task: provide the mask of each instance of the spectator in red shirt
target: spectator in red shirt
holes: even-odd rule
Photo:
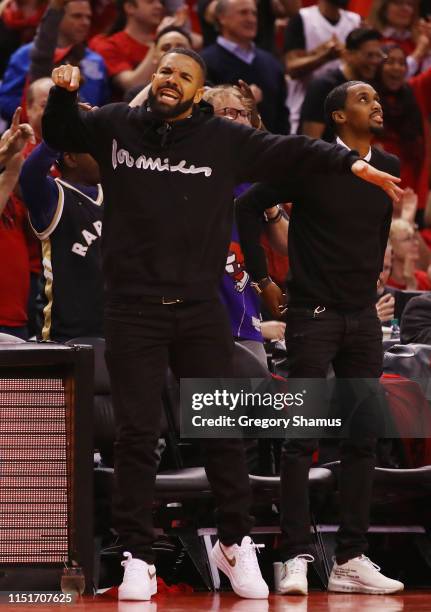
[[[429,49],[424,48],[424,40],[431,38],[431,24],[425,20],[419,20],[419,0],[383,0],[374,3],[373,9],[370,19],[373,26],[380,30],[383,36],[383,42],[399,44],[407,56],[408,76],[411,76],[431,65],[431,57],[428,53]]]
[[[27,322],[27,311],[30,282],[30,263],[27,239],[27,216],[24,206],[12,193],[17,183],[20,170],[23,160],[22,151],[27,142],[33,138],[32,130],[28,124],[20,124],[20,108],[14,115],[11,127],[0,139],[0,166],[4,169],[0,176],[0,259],[2,263],[0,267],[0,332],[7,333],[26,339],[28,335]]]
[[[119,20],[114,27],[114,33],[109,36],[96,36],[90,43],[91,48],[98,52],[104,59],[110,76],[114,84],[120,91],[124,92],[133,87],[145,84],[148,80],[148,71],[152,64],[151,59],[146,59],[149,49],[153,42],[156,30],[163,17],[164,10],[161,0],[119,0],[119,7],[120,12]]]
[[[431,279],[429,273],[422,270],[417,269],[417,263],[419,259],[419,242],[417,233],[414,227],[410,223],[405,220],[400,218],[392,221],[389,238],[393,254],[391,275],[386,284],[397,289],[420,290],[431,291]]]
[[[428,195],[430,158],[427,143],[429,129],[428,118],[431,112],[431,68],[424,72],[406,81],[407,68],[406,55],[399,45],[391,45],[384,49],[386,56],[378,76],[378,83],[377,88],[380,94],[385,120],[385,131],[378,139],[386,151],[399,157],[401,162],[401,176],[403,188],[410,187],[418,196],[418,210],[423,212]]]

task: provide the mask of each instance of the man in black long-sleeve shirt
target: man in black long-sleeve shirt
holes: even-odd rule
[[[287,167],[300,174],[320,167],[342,173],[358,172],[392,192],[396,188],[389,175],[378,173],[352,153],[339,147],[301,137],[283,137],[266,134],[212,115],[197,106],[202,97],[205,69],[201,57],[186,49],[169,51],[161,60],[152,81],[148,104],[132,109],[126,104],[114,104],[89,112],[80,112],[75,100],[79,83],[79,68],[63,65],[52,72],[56,86],[51,92],[43,119],[43,135],[48,144],[60,150],[91,153],[100,166],[105,202],[102,253],[106,292],[105,311],[105,337],[117,431],[115,469],[117,484],[116,524],[127,557],[123,582],[119,589],[119,599],[147,600],[156,592],[153,545],[152,510],[157,463],[154,451],[159,434],[161,389],[168,361],[178,377],[229,378],[233,345],[228,319],[217,295],[231,234],[232,208],[228,206],[234,186],[245,181],[282,179]],[[216,563],[227,574],[237,595],[259,599],[268,595],[268,589],[260,573],[253,544],[248,536],[251,525],[249,483],[241,439],[207,439],[204,447],[207,474],[216,498],[219,539],[213,552]]]
[[[266,261],[259,243],[263,211],[277,202],[293,201],[293,207],[289,225],[288,248],[290,264],[288,291],[286,342],[290,378],[325,379],[331,363],[338,379],[369,379],[355,382],[355,390],[372,390],[353,415],[350,437],[342,443],[340,489],[340,528],[337,535],[336,560],[329,581],[329,590],[350,592],[391,593],[403,589],[403,583],[384,577],[365,555],[376,441],[380,414],[375,385],[382,371],[381,330],[375,307],[376,286],[382,266],[392,214],[392,201],[386,194],[349,176],[321,173],[305,179],[300,178],[280,186],[257,185],[237,200],[237,223],[247,268],[273,315],[284,306],[281,291],[267,275]],[[281,467],[282,509],[281,513],[283,572],[280,589],[283,593],[307,594],[307,563],[312,560],[308,500],[308,472],[317,443],[315,439],[294,439],[284,442]],[[378,168],[396,174],[400,171],[397,158],[370,146],[373,135],[384,127],[382,111],[376,91],[365,83],[352,81],[333,89],[326,101],[326,114],[338,136],[337,141],[348,148],[358,150],[362,158]],[[340,380],[339,384],[350,393],[353,386]],[[344,417],[352,407],[343,405]]]

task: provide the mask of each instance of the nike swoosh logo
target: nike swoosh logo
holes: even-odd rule
[[[222,553],[225,558],[228,562],[231,567],[235,567],[236,563],[236,559],[235,557],[231,558],[229,558],[223,550],[223,549],[220,543],[219,542],[219,546]]]
[[[156,572],[153,573],[153,574],[149,571],[151,570],[148,570],[148,574],[151,581],[156,575]]]

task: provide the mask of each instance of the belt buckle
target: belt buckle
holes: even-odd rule
[[[162,304],[165,305],[170,305],[177,304],[183,302],[183,300],[181,299],[173,299],[162,297]]]

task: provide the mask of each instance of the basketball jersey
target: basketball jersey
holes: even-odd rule
[[[320,12],[317,5],[315,6],[301,8],[299,12],[302,18],[306,51],[310,51],[327,41],[334,35],[343,43],[344,43],[349,33],[354,29],[359,27],[361,22],[361,18],[358,14],[340,9],[340,18],[336,24],[331,24]],[[334,59],[314,70],[312,74],[302,79],[289,79],[288,88],[287,104],[290,115],[291,133],[295,134],[299,126],[299,122],[302,104],[304,100],[306,89],[310,79],[322,76],[326,71],[340,66],[340,59]]]
[[[43,232],[34,231],[42,243],[42,285],[38,300],[39,322],[39,334],[42,339],[63,341],[80,336],[100,336],[102,331],[103,294],[101,240],[103,209],[103,192],[99,184],[97,198],[94,200],[72,185],[57,177],[58,199],[57,208],[50,226]]]

